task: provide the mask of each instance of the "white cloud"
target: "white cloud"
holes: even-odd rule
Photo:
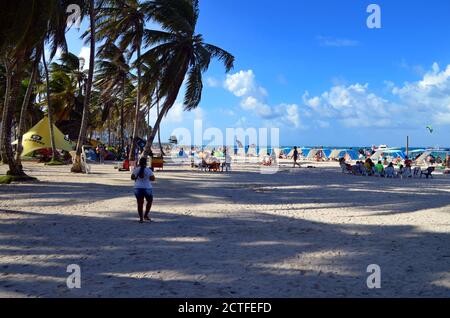
[[[361,126],[365,127],[378,126],[387,126],[391,124],[392,116],[395,112],[394,106],[384,99],[370,92],[368,84],[356,84],[345,86],[341,85],[333,86],[330,90],[323,93],[320,96],[310,97],[307,91],[303,96],[303,101],[305,106],[314,113],[314,117],[318,119],[315,124],[323,128],[328,125],[321,119],[336,119],[341,122],[344,126],[351,127],[356,127]]]
[[[240,105],[243,110],[252,113],[268,123],[277,125],[281,123],[296,128],[306,128],[301,119],[307,118],[311,126],[323,128],[330,127],[332,122],[337,122],[344,126],[353,128],[388,127],[394,128],[415,127],[431,124],[450,125],[450,64],[442,71],[438,64],[434,63],[429,71],[424,74],[421,80],[411,83],[407,82],[399,86],[390,81],[385,81],[382,95],[372,92],[368,83],[340,84],[334,85],[326,91],[312,97],[308,91],[304,93],[301,104],[295,104],[284,103],[272,106],[265,101],[267,94],[261,94],[266,91],[257,84],[253,71],[242,71],[228,77],[225,86],[228,90],[241,99]]]
[[[234,94],[235,96],[240,97],[254,93],[256,89],[255,76],[252,70],[242,71],[231,75],[227,75],[225,82],[225,88]]]
[[[256,81],[254,72],[251,70],[246,71],[241,71],[234,74],[228,75],[223,86],[236,96],[241,98],[240,106],[244,111],[251,112],[270,124],[274,124],[278,125],[280,121],[284,124],[288,124],[295,127],[300,127],[300,117],[297,105],[290,105],[282,104],[274,106],[267,104],[265,100],[268,95],[267,90],[263,87],[258,85]],[[242,117],[238,122],[239,126],[243,126]]]
[[[78,56],[80,58],[84,59],[84,65],[83,70],[87,70],[89,69],[90,55],[90,48],[88,47],[82,47],[82,48]]]
[[[215,78],[211,77],[209,77],[206,79],[206,83],[208,87],[215,88],[220,86],[220,81]]]
[[[445,70],[440,70],[439,65],[435,62],[429,71],[424,74],[421,80],[411,83],[405,83],[399,87],[392,82],[385,80],[386,97],[382,97],[370,91],[368,84],[337,85],[324,92],[319,96],[310,96],[307,91],[303,96],[303,104],[306,111],[311,113],[317,125],[322,126],[322,120],[332,119],[338,121],[347,127],[398,127],[415,126],[427,124],[450,124],[450,64]]]

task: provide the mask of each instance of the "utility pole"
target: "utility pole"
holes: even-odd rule
[[[409,159],[409,136],[407,136],[406,151],[406,155]]]

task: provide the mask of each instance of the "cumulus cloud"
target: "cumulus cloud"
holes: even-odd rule
[[[258,98],[264,97],[268,95],[266,90],[262,87],[257,85],[254,72],[251,70],[245,71],[241,70],[241,71],[234,74],[228,74],[224,84],[225,88],[238,97],[250,96],[254,96]]]
[[[386,81],[387,95],[382,97],[370,91],[368,84],[337,85],[317,96],[311,96],[307,91],[303,96],[303,104],[306,112],[313,113],[312,117],[317,118],[316,123],[320,126],[324,123],[320,121],[333,119],[338,121],[347,127],[401,127],[432,123],[439,124],[450,124],[450,64],[442,71],[438,64],[434,63],[429,71],[424,74],[421,80],[411,83],[407,82],[400,86],[396,86],[393,82]]]
[[[240,106],[244,111],[251,112],[266,121],[277,124],[281,123],[297,128],[307,128],[303,122],[305,118],[315,127],[326,128],[336,122],[346,127],[355,128],[388,127],[393,128],[416,127],[429,124],[450,124],[450,64],[442,71],[438,64],[434,63],[429,71],[424,74],[421,80],[414,82],[407,82],[399,86],[390,81],[385,81],[385,86],[382,95],[372,92],[368,83],[336,84],[329,89],[318,95],[311,95],[307,90],[303,95],[301,103],[284,103],[272,106],[266,102],[267,93],[257,82],[253,71],[241,71],[227,77],[224,87],[236,96],[241,98]]]
[[[340,85],[332,87],[329,91],[324,92],[321,96],[317,96],[311,97],[307,91],[303,96],[303,102],[306,107],[314,113],[315,117],[323,119],[331,119],[338,120],[347,127],[355,127],[362,126],[366,127],[375,126],[386,126],[391,124],[391,117],[394,106],[384,99],[370,92],[368,84],[354,84],[346,86]],[[324,122],[317,122],[319,126],[324,126]]]
[[[241,98],[240,106],[244,111],[251,112],[258,116],[260,118],[272,124],[278,125],[280,121],[284,124],[294,125],[294,127],[300,127],[300,118],[297,105],[290,105],[282,104],[274,106],[269,105],[266,101],[268,94],[265,88],[257,84],[255,73],[251,70],[247,70],[228,75],[223,86],[237,97]],[[242,126],[243,121],[239,119],[238,126]]]

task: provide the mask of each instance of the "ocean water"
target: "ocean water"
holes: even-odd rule
[[[369,151],[373,148],[370,146],[325,146],[327,147],[319,146],[321,147],[313,146],[297,146],[304,156],[308,156],[310,150],[315,149],[322,149],[324,153],[328,158],[332,151],[336,149],[349,150],[353,153],[352,157],[357,156],[359,150]],[[263,148],[267,149],[267,154],[272,154],[274,148],[270,147],[263,147],[255,146],[257,147],[244,146],[245,153],[248,153],[250,148],[256,148],[256,153],[259,154]],[[281,149],[284,154],[289,154],[295,146],[283,146],[281,147],[276,147]],[[415,152],[418,154],[420,153],[415,151],[417,151],[429,149],[431,147],[409,147],[409,152]],[[402,157],[406,156],[406,147],[396,147],[392,149],[398,149],[403,153]],[[211,150],[213,149],[218,150],[223,147],[219,147],[207,146],[206,145],[201,148]],[[236,146],[234,146],[234,153],[237,154],[239,148]],[[450,151],[450,148],[440,148],[441,150],[445,150]],[[193,148],[198,148],[197,146]]]

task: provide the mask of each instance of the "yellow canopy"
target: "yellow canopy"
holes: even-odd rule
[[[50,126],[49,121],[47,115],[44,118],[26,133],[23,137],[23,149],[22,156],[25,156],[36,150],[43,149],[51,148],[50,131]],[[69,152],[73,150],[73,146],[72,144],[55,125],[53,125],[54,131],[55,141],[55,145],[57,149],[67,151]],[[18,141],[11,143],[14,145],[18,143]]]

